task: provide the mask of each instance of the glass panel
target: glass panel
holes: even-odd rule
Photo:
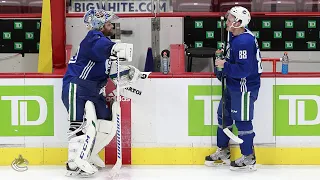
[[[214,2],[211,0],[173,0],[172,3],[173,11],[176,12],[208,12],[215,11],[214,6]]]
[[[309,12],[319,12],[320,8],[320,1],[318,0],[303,0],[301,8],[302,8],[302,11]]]
[[[42,0],[1,0],[0,3],[0,14],[14,14],[31,13],[41,13],[42,9]]]
[[[42,11],[42,0],[27,0],[27,3],[28,13],[41,13]]]
[[[16,1],[9,1],[5,0],[7,1],[0,1],[0,13],[5,14],[18,14],[22,13],[22,6],[24,6],[20,3],[22,2]]]

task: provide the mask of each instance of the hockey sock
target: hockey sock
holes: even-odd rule
[[[78,129],[79,129],[83,122],[81,121],[72,121],[71,120],[70,125],[69,131],[72,132]],[[80,131],[76,133],[76,136],[80,136],[84,134],[82,131]]]
[[[241,143],[240,145],[241,153],[244,155],[248,155],[253,154],[253,140],[255,136],[253,129],[252,121],[237,121],[235,122],[237,129],[238,127],[238,135],[243,141],[242,145]]]
[[[219,123],[217,131],[217,145],[219,148],[223,148],[228,147],[230,138],[223,132],[222,119],[222,118],[223,117],[219,116],[218,121]],[[228,127],[232,132],[232,123],[234,123],[230,120],[226,122],[224,123],[226,123],[226,127]]]

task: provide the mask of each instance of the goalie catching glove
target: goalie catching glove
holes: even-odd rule
[[[119,86],[120,88],[124,88],[129,86],[134,83],[141,78],[143,74],[136,68],[134,66],[128,65],[120,65],[119,70],[120,77]],[[117,85],[118,78],[117,77],[117,64],[114,60],[111,65],[110,74],[110,78],[115,85]]]

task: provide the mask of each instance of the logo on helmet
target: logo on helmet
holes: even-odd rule
[[[247,11],[245,10],[244,9],[242,13],[244,14],[247,14]]]

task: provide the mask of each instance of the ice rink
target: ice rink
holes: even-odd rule
[[[144,166],[141,165],[137,166],[123,166],[118,177],[113,179],[124,180],[190,180],[256,180],[260,179],[267,180],[304,180],[319,179],[320,166],[273,166],[259,165],[257,166],[258,170],[254,172],[238,172],[230,171],[228,167],[208,167],[199,165],[195,166]],[[65,176],[65,168],[62,166],[29,166],[29,170],[22,172],[18,172],[14,170],[9,166],[1,166],[0,168],[1,180],[24,180],[28,179],[33,180],[59,180],[76,179]],[[108,172],[111,167],[106,167],[108,168],[99,172],[94,176],[89,179],[102,180],[106,180],[111,179]],[[75,178],[79,180],[84,178]]]

